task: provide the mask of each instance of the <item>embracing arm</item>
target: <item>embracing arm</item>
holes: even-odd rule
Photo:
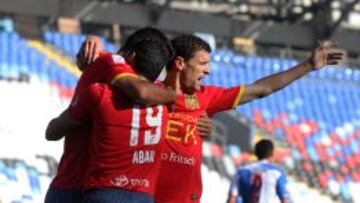
[[[70,117],[67,110],[63,112],[57,117],[51,120],[48,125],[46,131],[46,140],[51,141],[55,141],[59,140],[65,136],[65,135],[69,134],[80,127],[81,123],[77,121],[76,121]]]
[[[174,90],[160,87],[148,81],[142,79],[138,77],[123,77],[116,80],[111,84],[121,91],[130,98],[138,103],[146,105],[157,105],[174,103],[176,99],[176,94]]]

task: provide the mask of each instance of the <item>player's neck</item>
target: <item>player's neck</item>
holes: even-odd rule
[[[168,87],[170,87],[174,89],[177,94],[182,94],[183,92],[181,88],[180,79],[180,72],[170,70],[170,71],[167,72],[167,75],[164,81],[164,84]]]

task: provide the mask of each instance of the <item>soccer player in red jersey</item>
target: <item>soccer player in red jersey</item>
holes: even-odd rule
[[[138,103],[151,105],[162,104],[174,101],[175,97],[174,92],[154,85],[150,82],[137,77],[138,72],[146,76],[151,81],[156,78],[164,66],[172,56],[172,52],[170,44],[165,36],[160,31],[150,28],[145,28],[136,32],[128,38],[118,54],[102,53],[99,57],[90,67],[86,68],[78,82],[70,108],[77,105],[81,95],[92,83],[99,82],[104,82],[111,83],[125,95]],[[87,167],[87,156],[90,127],[73,127],[81,124],[76,122],[70,116],[66,110],[60,116],[50,122],[46,135],[48,140],[58,140],[71,129],[71,133],[66,136],[64,146],[64,152],[62,156],[57,175],[52,182],[46,197],[46,202],[52,203],[61,202],[80,202],[82,197],[82,187],[84,174]]]
[[[84,94],[80,96],[77,104],[72,106],[68,109],[70,117],[79,122],[85,123],[91,118],[92,130],[89,145],[89,156],[84,184],[85,196],[83,200],[84,203],[94,203],[98,202],[107,203],[119,203],[126,202],[149,203],[153,202],[153,195],[161,160],[160,158],[163,138],[166,129],[167,113],[167,108],[163,106],[141,106],[135,103],[123,94],[102,83],[95,83]]]
[[[290,69],[261,79],[249,85],[243,85],[231,88],[223,88],[211,86],[202,86],[201,81],[206,75],[210,74],[210,68],[209,66],[211,49],[207,43],[198,37],[191,35],[182,35],[172,40],[172,44],[175,51],[175,58],[172,65],[169,69],[165,84],[174,88],[177,92],[178,98],[176,102],[175,112],[169,113],[168,129],[165,138],[165,144],[162,155],[162,162],[159,175],[158,183],[155,194],[155,201],[159,203],[192,203],[200,201],[202,190],[201,172],[202,152],[202,140],[198,134],[194,124],[203,111],[211,115],[217,112],[237,107],[239,105],[268,95],[285,87],[295,80],[308,73],[313,70],[316,70],[328,64],[336,64],[341,58],[342,54],[328,48],[321,46],[315,50],[312,56],[307,60]],[[180,78],[180,82],[176,84],[176,78]]]
[[[200,82],[204,77],[210,73],[209,65],[210,59],[210,48],[208,44],[199,38],[191,35],[184,35],[176,38],[172,41],[173,46],[176,52],[174,60],[168,70],[168,74],[164,82],[168,86],[173,87],[177,92],[177,99],[174,112],[169,113],[169,118],[167,132],[165,138],[165,144],[161,155],[162,161],[158,180],[155,193],[155,201],[161,203],[169,202],[176,203],[198,202],[200,200],[202,189],[200,169],[202,161],[202,140],[196,128],[196,123],[200,116],[205,113],[211,115],[217,112],[231,109],[237,106],[244,92],[244,87],[242,86],[227,89],[211,86],[201,86]]]
[[[202,193],[201,168],[202,156],[202,140],[196,131],[195,122],[204,111],[211,115],[217,112],[237,107],[239,105],[260,98],[267,96],[285,87],[295,80],[303,76],[313,70],[316,70],[328,64],[337,64],[342,55],[334,50],[321,46],[314,51],[312,57],[290,69],[261,79],[249,85],[243,85],[231,88],[223,88],[212,86],[202,86],[201,81],[206,75],[210,74],[210,68],[209,66],[211,49],[207,43],[198,37],[191,35],[182,35],[172,40],[172,44],[175,51],[175,57],[170,68],[169,66],[168,74],[165,80],[165,84],[174,88],[177,92],[178,97],[174,112],[169,113],[168,127],[163,151],[158,183],[155,194],[155,201],[159,203],[191,203],[200,202],[200,198]],[[180,78],[179,83],[176,83],[176,78]]]
[[[202,141],[195,126],[195,124],[200,115],[206,112],[211,115],[217,112],[233,108],[239,105],[268,95],[283,88],[292,82],[313,70],[317,70],[328,64],[336,64],[342,58],[342,54],[335,51],[330,47],[319,46],[313,53],[312,57],[305,61],[290,69],[261,79],[249,85],[240,86],[226,89],[212,86],[201,86],[201,80],[210,73],[209,63],[211,50],[208,44],[199,38],[191,35],[184,35],[173,39],[172,44],[175,50],[175,58],[168,70],[168,74],[164,82],[166,86],[171,86],[177,91],[178,97],[174,112],[169,114],[167,133],[165,137],[165,148],[161,156],[162,160],[160,171],[155,194],[155,201],[159,203],[182,203],[199,202],[202,191],[201,172],[200,168],[201,164]]]

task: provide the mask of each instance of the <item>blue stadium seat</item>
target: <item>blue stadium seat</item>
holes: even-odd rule
[[[28,174],[31,187],[33,194],[41,194],[42,190],[40,185],[39,174],[37,170],[33,168],[29,168],[28,170]]]

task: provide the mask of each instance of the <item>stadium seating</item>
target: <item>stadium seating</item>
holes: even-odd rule
[[[50,175],[44,174],[40,172],[33,166],[28,165],[26,162],[20,160],[12,159],[0,159],[0,200],[3,202],[9,202],[13,203],[18,202],[34,203],[43,202],[44,196],[52,177]]]
[[[57,144],[46,142],[44,136],[44,132],[46,125],[50,119],[59,114],[69,103],[77,78],[77,76],[67,70],[55,61],[50,59],[43,53],[31,46],[29,41],[22,38],[16,32],[0,32],[0,92],[1,96],[0,115],[0,147],[1,151],[0,156],[0,202],[5,203],[26,202],[41,203],[54,172],[50,173],[47,164],[41,163],[37,160],[36,155],[48,155],[54,157],[58,161],[60,155],[62,151],[62,147]]]
[[[51,43],[55,46],[59,48],[69,55],[73,57],[75,57],[75,56],[80,48],[82,42],[85,40],[86,36],[81,34],[65,34],[57,32],[46,32],[45,31],[44,36],[45,41]],[[113,52],[117,51],[117,49],[115,45],[109,42],[103,38],[101,38],[101,41],[104,46],[104,49],[108,51]]]
[[[1,19],[0,17],[0,31],[11,32],[15,31],[14,30],[14,22],[9,18],[5,18]]]
[[[17,33],[11,32],[0,32],[0,48],[3,54],[0,54],[0,76],[3,78],[19,78],[24,75],[29,76],[32,81],[36,80],[53,86],[58,89],[62,97],[70,98],[76,83],[77,77],[62,67],[54,60],[47,57],[46,54],[33,48],[31,43],[21,38]]]

